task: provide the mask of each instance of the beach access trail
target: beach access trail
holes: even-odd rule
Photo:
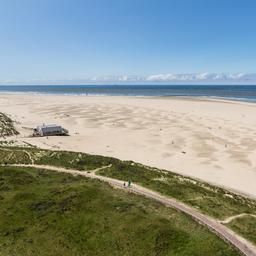
[[[239,250],[243,254],[247,256],[256,256],[256,247],[251,243],[240,236],[236,234],[231,230],[222,224],[218,221],[208,216],[198,212],[197,210],[190,207],[172,198],[168,197],[146,188],[133,183],[131,187],[124,186],[124,181],[102,176],[96,174],[97,171],[111,166],[105,166],[89,171],[80,171],[72,169],[67,169],[59,167],[44,165],[37,165],[33,164],[29,165],[19,164],[14,165],[9,165],[7,166],[26,167],[37,168],[50,171],[54,171],[62,173],[67,173],[69,174],[83,176],[88,178],[97,179],[107,183],[117,188],[125,190],[129,192],[144,196],[147,198],[152,199],[163,204],[168,207],[176,209],[188,215],[200,224],[204,225],[210,230],[217,234],[217,235],[231,244]]]

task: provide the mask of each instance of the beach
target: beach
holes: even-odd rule
[[[24,142],[43,148],[58,150],[69,150],[115,157],[124,160],[131,160],[154,167],[161,168],[174,172],[197,178],[222,187],[256,198],[256,112],[256,104],[236,101],[220,100],[205,98],[146,97],[104,96],[92,96],[13,94],[0,94],[0,112],[4,112],[17,122],[16,126],[21,135],[9,138]],[[47,124],[58,123],[69,130],[71,136],[59,137],[30,137],[32,128],[43,123]]]

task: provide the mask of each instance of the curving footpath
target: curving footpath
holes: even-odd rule
[[[205,226],[238,249],[240,252],[247,256],[256,256],[256,247],[251,243],[245,239],[235,233],[231,230],[214,219],[197,211],[196,209],[188,207],[188,206],[174,199],[160,194],[144,187],[134,184],[128,188],[123,186],[123,181],[95,174],[96,171],[105,168],[110,167],[108,166],[103,167],[90,171],[92,172],[84,172],[76,170],[44,165],[36,165],[34,164],[30,165],[18,164],[13,165],[8,165],[10,166],[31,167],[60,172],[66,173],[74,175],[84,176],[89,178],[98,179],[118,188],[127,190],[127,191],[141,195],[159,202],[169,207],[174,208],[190,216],[199,223]]]
[[[241,214],[240,214],[233,216],[229,217],[226,219],[222,221],[219,221],[220,223],[225,224],[229,223],[235,219],[240,218],[247,216],[248,216],[256,218],[256,215],[253,214],[243,213]]]

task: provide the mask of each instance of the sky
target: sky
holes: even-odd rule
[[[0,84],[67,84],[134,83],[194,83],[239,83],[256,84],[256,0],[251,0],[0,0]]]

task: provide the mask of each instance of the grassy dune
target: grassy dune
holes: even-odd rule
[[[0,147],[0,164],[20,163],[29,164],[35,163],[36,164],[50,165],[87,171],[112,164],[112,167],[99,171],[100,175],[108,176],[122,180],[135,182],[149,188],[178,199],[198,209],[202,212],[209,215],[222,220],[231,216],[243,213],[256,213],[256,201],[248,199],[225,190],[202,182],[166,171],[148,167],[128,161],[121,161],[117,159],[108,157],[98,156],[81,153],[61,151],[53,151],[30,148]]]
[[[131,180],[141,185],[175,198],[191,206],[196,208],[202,212],[218,219],[224,219],[228,217],[242,213],[256,213],[256,201],[254,201],[232,193],[223,189],[195,180],[165,171],[156,169],[148,168],[144,166],[136,164],[132,164],[125,162],[113,166],[110,168],[99,171],[98,173],[106,176],[124,180]]]
[[[256,244],[256,218],[252,216],[243,216],[245,217],[235,219],[228,224],[226,225],[235,231],[249,240],[250,240]]]
[[[17,130],[15,129],[13,121],[7,116],[3,113],[0,112],[0,137],[12,136],[15,135],[19,134]]]
[[[165,207],[148,199],[122,191],[113,189],[108,185],[99,181],[68,175],[28,168],[0,167],[0,252],[1,256],[17,255],[21,256],[48,255],[88,255],[160,255],[240,255],[236,251],[214,234],[185,215],[174,210]]]
[[[77,169],[83,171],[87,171],[111,164],[112,166],[98,172],[98,174],[126,181],[130,180],[141,185],[164,194],[175,198],[193,207],[206,214],[221,220],[234,215],[245,213],[256,214],[256,201],[242,197],[220,188],[189,178],[166,171],[148,167],[128,161],[121,161],[117,159],[108,157],[98,156],[72,152],[58,151],[52,151],[33,148],[0,147],[0,164],[10,164],[14,163],[33,164],[39,164],[56,166]],[[250,230],[251,224],[244,221],[243,228]],[[255,242],[245,231],[242,235]],[[234,230],[237,231],[233,226],[230,227]],[[251,236],[256,237],[253,233]]]

